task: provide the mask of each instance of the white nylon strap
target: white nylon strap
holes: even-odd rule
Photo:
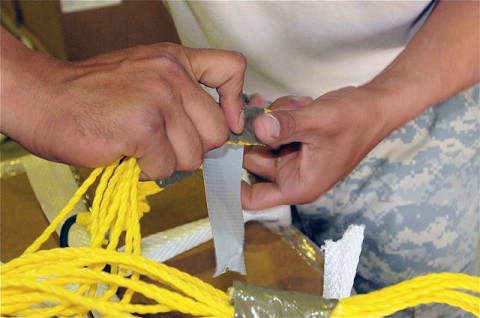
[[[32,155],[28,155],[21,158],[21,160],[26,172],[33,191],[48,221],[51,222],[65,206],[78,188],[71,170],[68,165],[48,161]],[[89,246],[90,238],[88,234],[82,226],[75,224],[71,227],[69,234],[69,246]],[[70,215],[88,210],[82,200],[74,208]],[[56,230],[59,235],[63,223],[62,222]]]
[[[240,197],[241,182],[242,174],[243,146],[227,144],[219,148],[211,151],[206,154],[204,161],[204,171],[203,169],[207,205],[211,226],[214,243],[216,259],[216,270],[213,277],[215,277],[227,271],[235,271],[245,275],[246,272],[243,255],[244,235],[244,223]]]
[[[323,297],[327,299],[339,299],[349,297],[353,288],[354,278],[356,274],[362,244],[364,236],[365,225],[350,225],[341,239],[335,242],[331,240],[327,240],[322,248],[325,252],[324,275],[324,284]]]

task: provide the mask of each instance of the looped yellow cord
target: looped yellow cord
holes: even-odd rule
[[[162,190],[153,182],[142,183],[138,181],[140,170],[134,158],[128,158],[104,168],[96,169],[78,190],[67,205],[52,222],[38,239],[19,257],[0,267],[1,281],[1,314],[8,316],[16,315],[41,317],[64,316],[82,316],[93,310],[107,317],[127,317],[137,314],[149,314],[174,311],[197,316],[233,317],[234,310],[227,294],[188,274],[140,256],[140,237],[139,218],[150,210],[145,197]],[[480,278],[461,274],[442,273],[426,275],[372,293],[341,299],[331,317],[381,317],[409,307],[431,302],[446,303],[463,309],[480,317],[479,297],[459,292],[465,290],[480,294]],[[88,227],[91,238],[90,248],[69,248],[38,251],[41,246],[67,216],[89,187],[102,173],[91,210],[78,216],[78,222]],[[130,304],[133,293],[139,293],[156,302],[150,305]],[[111,297],[115,295],[121,286],[126,290],[120,302],[112,302]],[[125,236],[125,253],[117,252],[120,236]],[[141,274],[157,282],[153,284],[138,280]],[[103,271],[107,264],[110,268],[110,273]]]
[[[150,209],[144,197],[162,190],[153,182],[138,182],[140,170],[134,158],[128,158],[104,168],[95,169],[90,176],[77,191],[67,205],[52,222],[40,237],[18,258],[11,261],[0,268],[2,297],[1,302],[1,311],[3,315],[18,315],[44,317],[78,315],[84,315],[93,309],[106,316],[124,316],[135,313],[153,313],[175,311],[198,316],[233,316],[233,308],[226,293],[215,288],[189,275],[146,259],[140,256],[140,237],[139,218]],[[89,217],[85,215],[81,217],[88,226],[91,237],[90,248],[69,248],[38,251],[41,246],[67,216],[100,174],[102,174],[95,195]],[[157,301],[159,305],[130,305],[131,296],[136,292]],[[112,304],[109,299],[115,295],[119,287],[125,287],[126,291],[120,303]],[[167,288],[139,281],[139,275],[145,275]],[[125,236],[125,253],[116,252],[121,235]],[[106,291],[99,293],[101,285],[108,286]],[[106,265],[110,266],[111,274],[103,271]]]

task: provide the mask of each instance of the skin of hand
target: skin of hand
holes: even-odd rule
[[[28,49],[2,28],[1,132],[23,145],[30,152],[46,159],[86,167],[96,167],[108,164],[124,156],[136,157],[142,170],[142,179],[158,179],[167,177],[175,171],[195,171],[202,163],[204,153],[223,144],[228,138],[230,129],[235,132],[241,132],[244,126],[243,103],[241,95],[246,65],[244,57],[239,53],[219,50],[193,49],[167,43],[136,47],[101,55],[84,61],[73,63],[63,62]],[[217,89],[220,96],[220,106],[201,88],[200,83]]]
[[[254,123],[255,134],[270,147],[250,147],[245,151],[244,168],[267,181],[254,184],[251,188],[245,184],[242,185],[242,193],[243,205],[248,209],[259,209],[292,202],[297,204],[310,202],[329,189],[340,179],[346,176],[381,139],[384,134],[383,115],[379,108],[369,102],[369,92],[351,87],[325,94],[313,102],[312,98],[287,96],[276,100],[271,106],[272,113],[259,117]],[[244,198],[247,193],[252,197]]]
[[[253,147],[246,150],[244,160],[244,168],[266,180],[250,186],[242,183],[242,204],[245,209],[256,210],[284,204],[303,204],[312,202],[349,174],[369,151],[388,135],[430,107],[480,81],[479,49],[479,23],[480,1],[446,1],[438,3],[424,25],[401,53],[389,66],[370,82],[358,87],[347,87],[326,94],[314,100],[307,97],[283,97],[275,101],[270,108],[273,112],[261,116],[254,121],[255,135],[270,147]]]

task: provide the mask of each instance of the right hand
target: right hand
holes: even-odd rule
[[[28,95],[24,112],[16,104],[18,114],[6,116],[11,122],[2,121],[2,129],[5,134],[16,140],[33,153],[47,159],[85,167],[95,167],[105,165],[123,156],[137,157],[144,179],[159,179],[167,177],[175,171],[194,171],[201,165],[204,153],[223,144],[228,138],[230,129],[237,133],[243,131],[244,119],[241,113],[243,104],[241,96],[246,62],[242,55],[227,51],[185,48],[179,45],[165,43],[131,48],[98,56],[78,63],[65,63],[35,54],[35,60],[43,62],[30,65],[29,73],[37,76],[28,90],[19,93]],[[201,88],[200,83],[217,89],[220,96],[220,106]],[[25,125],[15,125],[15,119],[29,123]],[[2,105],[2,111],[9,111],[8,105]]]

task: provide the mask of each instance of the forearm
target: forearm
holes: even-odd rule
[[[442,101],[479,81],[479,21],[480,3],[476,1],[441,1],[436,7],[426,22],[400,55],[382,72],[370,82],[362,87],[374,93],[377,98],[376,102],[381,107],[386,119],[385,130],[387,134],[409,121],[428,108]]]
[[[36,104],[41,103],[46,103],[45,85],[47,80],[46,72],[45,68],[49,68],[49,75],[53,70],[49,67],[56,64],[52,58],[33,51],[26,47],[1,27],[1,91],[0,95],[1,103],[1,120],[0,131],[5,134],[15,139],[22,139],[23,133],[30,131],[34,129],[31,117],[35,118],[34,109]]]

